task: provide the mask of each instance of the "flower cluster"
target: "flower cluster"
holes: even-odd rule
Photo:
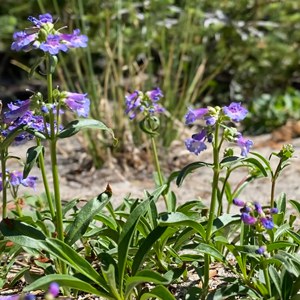
[[[229,106],[219,107],[211,107],[194,109],[190,108],[185,116],[185,123],[189,125],[193,124],[197,120],[205,120],[206,129],[202,129],[199,133],[193,135],[185,141],[185,145],[189,151],[197,155],[203,150],[207,149],[205,142],[213,142],[213,127],[217,122],[221,123],[225,121],[238,122],[242,121],[246,116],[248,111],[238,103],[233,102]],[[241,133],[235,131],[233,135],[229,138],[228,136],[228,141],[233,141],[240,147],[241,151],[241,155],[245,157],[249,153],[250,149],[253,145],[252,141],[244,138]]]
[[[126,113],[129,117],[130,119],[134,119],[138,113],[138,112],[142,112],[146,115],[152,115],[156,113],[161,113],[165,111],[165,110],[162,106],[157,103],[163,96],[163,93],[158,87],[154,89],[149,91],[145,93],[136,90],[131,94],[125,97]]]
[[[52,55],[56,55],[61,51],[66,52],[70,48],[87,47],[88,37],[80,34],[80,29],[75,29],[72,34],[66,34],[62,33],[54,28],[53,17],[48,13],[45,14],[41,15],[37,18],[33,17],[29,17],[28,20],[33,23],[34,26],[23,31],[15,32],[13,36],[14,41],[11,46],[11,49],[17,51],[29,51],[33,49],[39,49]]]
[[[31,99],[23,101],[17,101],[13,103],[8,103],[8,109],[3,115],[3,121],[4,125],[0,131],[1,136],[4,137],[8,136],[11,132],[17,129],[18,127],[25,126],[29,129],[41,132],[45,132],[49,131],[49,124],[45,122],[42,116],[34,114],[34,111],[30,110]],[[16,136],[14,140],[15,144],[20,144],[32,139],[33,135],[25,131],[24,131]]]
[[[90,101],[87,97],[87,94],[74,93],[70,92],[63,92],[62,95],[62,101],[70,110],[74,112],[79,116],[83,117],[87,117],[89,113],[90,107]]]
[[[237,205],[238,206],[242,208],[240,209],[241,215],[241,219],[245,224],[250,225],[262,225],[265,229],[269,230],[273,229],[274,225],[272,218],[272,215],[278,213],[278,209],[277,208],[273,208],[265,210],[263,210],[262,206],[258,202],[250,203],[249,202],[245,203],[245,202],[237,198],[233,200],[233,204]]]
[[[38,178],[35,176],[28,176],[28,177],[24,179],[23,177],[23,173],[19,171],[11,171],[10,173],[8,170],[6,175],[8,179],[9,184],[14,188],[18,188],[21,185],[27,187],[33,188],[34,189],[36,188],[37,180]],[[0,173],[0,191],[4,190],[3,189],[3,186],[1,178],[2,178],[2,173]]]

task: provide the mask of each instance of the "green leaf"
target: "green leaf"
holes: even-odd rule
[[[286,232],[291,238],[292,236],[292,238],[295,242],[296,243],[299,245],[300,245],[300,234],[297,233],[291,230],[287,230]]]
[[[87,260],[86,260],[72,248],[68,245],[61,241],[57,239],[48,239],[43,243],[43,248],[48,252],[53,255],[60,260],[64,261],[77,271],[93,281],[107,291],[110,291],[106,283],[102,277],[98,273]]]
[[[0,230],[5,237],[11,241],[19,245],[35,249],[40,249],[41,245],[40,242],[45,239],[45,235],[39,230],[33,227],[23,223],[17,220],[11,219],[6,218],[1,221],[0,226]]]
[[[38,290],[40,289],[47,290],[51,282],[57,282],[60,286],[67,287],[95,295],[104,297],[106,299],[112,300],[116,298],[110,296],[109,294],[95,288],[86,282],[70,275],[51,274],[51,275],[44,276],[35,281],[31,284],[27,286],[22,290],[25,292],[29,292],[33,290]]]
[[[167,227],[162,227],[158,226],[152,231],[150,233],[140,246],[134,258],[132,265],[132,275],[135,275],[139,268],[143,262],[147,254],[152,247],[153,244],[160,238],[162,234],[166,231]]]
[[[148,283],[161,284],[165,285],[170,284],[170,280],[164,277],[158,273],[151,270],[143,270],[139,272],[134,276],[128,278],[126,282],[126,286],[125,299],[128,297],[132,289],[137,285],[141,283]]]
[[[255,156],[262,160],[264,162],[266,169],[266,170],[271,171],[272,169],[270,162],[262,155],[256,152],[250,152],[250,154]]]
[[[128,218],[126,223],[124,224],[123,229],[120,235],[118,245],[118,261],[119,281],[119,285],[122,286],[124,277],[125,269],[127,262],[127,258],[129,250],[130,243],[134,232],[138,222],[141,216],[145,214],[149,206],[150,201],[153,201],[154,197],[152,195],[136,206],[131,213]]]
[[[171,213],[162,215],[160,220],[159,223],[160,226],[188,226],[192,228],[204,239],[206,235],[206,233],[204,227],[199,223],[190,217],[184,214],[179,212],[174,212],[176,213]]]
[[[82,129],[95,129],[108,131],[113,137],[115,140],[114,136],[113,131],[100,121],[92,119],[78,119],[80,120],[75,120],[67,124],[65,127],[58,135],[59,138],[66,138],[74,135],[80,131]]]
[[[293,200],[289,200],[289,201],[298,213],[299,215],[300,213],[300,205],[299,201]]]
[[[281,285],[280,278],[280,277],[277,270],[271,265],[269,267],[269,271],[270,277],[275,286],[276,289],[281,299],[282,299]]]
[[[239,161],[244,159],[243,157],[235,156],[228,156],[221,160],[220,165],[223,167],[227,167],[233,164],[238,162]]]
[[[270,252],[278,249],[290,247],[295,246],[297,246],[297,244],[294,244],[290,242],[280,241],[275,241],[277,242],[270,243],[267,245],[267,249],[269,253]]]
[[[111,190],[108,184],[105,191],[95,198],[91,200],[82,207],[79,212],[76,216],[75,219],[66,230],[67,234],[65,239],[65,243],[72,245],[78,240],[79,240],[86,231],[89,225],[93,219],[95,215],[97,215],[105,206],[110,199],[111,195]]]
[[[115,268],[114,264],[110,264],[107,269],[102,268],[103,275],[110,288],[112,293],[116,298],[117,299],[122,299],[118,291],[116,281],[115,272]]]
[[[195,170],[202,167],[206,166],[208,167],[212,167],[213,165],[208,163],[202,162],[195,162],[186,166],[181,170],[179,172],[176,182],[176,183],[179,187],[183,182],[186,176],[191,173]]]
[[[26,161],[23,172],[23,177],[25,180],[29,174],[31,170],[35,164],[38,159],[39,155],[43,155],[44,147],[42,146],[33,146],[35,147],[30,147],[27,151],[26,157]]]
[[[240,222],[241,218],[240,219],[240,215],[234,214],[225,214],[213,220],[213,226],[212,233],[214,233],[218,231],[228,225],[234,223]]]
[[[166,287],[159,285],[160,286],[156,286],[155,288],[148,292],[143,294],[140,298],[140,300],[154,299],[169,300],[174,300],[176,299],[170,292]]]
[[[213,257],[217,260],[222,262],[226,262],[226,257],[221,254],[216,248],[211,245],[202,243],[192,250],[194,251],[202,253],[207,254]]]
[[[261,172],[264,176],[265,177],[269,176],[268,175],[265,168],[264,167],[256,158],[250,158],[252,157],[248,158],[247,158],[242,161],[245,162],[246,162],[251,164],[257,167]]]

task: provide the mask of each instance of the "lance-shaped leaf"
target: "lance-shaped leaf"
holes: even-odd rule
[[[142,300],[153,299],[170,300],[174,300],[176,299],[170,292],[166,287],[160,285],[158,286],[157,286],[149,292],[143,294],[140,299]]]
[[[82,129],[94,129],[103,130],[109,132],[113,137],[115,139],[112,129],[108,128],[105,124],[100,121],[92,119],[79,119],[71,122],[66,125],[65,127],[58,135],[59,138],[66,138],[74,135],[80,131]]]
[[[40,278],[24,288],[23,290],[24,292],[28,292],[34,290],[42,289],[47,290],[49,286],[52,282],[57,282],[60,286],[67,287],[95,295],[103,297],[106,299],[111,300],[116,299],[108,294],[102,291],[93,287],[93,286],[88,283],[73,276],[69,275],[52,274],[50,275],[44,276]]]
[[[107,292],[110,290],[105,281],[98,273],[88,261],[86,260],[72,248],[68,245],[61,241],[60,240],[51,238],[51,239],[47,238],[45,242],[43,242],[43,249],[57,258],[65,262],[78,272],[82,274],[91,280],[95,283],[99,285],[99,289],[104,291],[102,292]]]
[[[195,162],[186,166],[180,171],[179,172],[176,182],[177,185],[180,186],[184,180],[187,175],[191,173],[195,170],[202,167],[206,166],[208,167],[212,167],[213,165],[209,163],[201,162]]]
[[[3,235],[8,239],[13,242],[21,246],[36,249],[40,249],[40,242],[45,239],[45,235],[39,230],[31,226],[21,222],[17,220],[5,218],[1,221],[0,226],[0,230]]]
[[[168,279],[154,271],[150,270],[143,270],[139,272],[134,276],[129,278],[128,278],[126,282],[126,288],[125,297],[126,299],[129,295],[132,289],[139,284],[144,283],[148,283],[161,284],[165,285],[170,284],[170,279]]]
[[[190,217],[184,214],[179,212],[174,212],[176,213],[171,213],[163,215],[162,215],[161,219],[159,223],[160,226],[188,226],[192,228],[204,239],[206,235],[205,229],[204,228],[201,224]]]
[[[70,224],[66,230],[67,234],[65,240],[66,244],[72,245],[78,240],[79,240],[86,231],[89,225],[95,216],[103,209],[110,199],[112,194],[111,188],[108,184],[106,190],[97,197],[91,200],[85,205],[81,208],[74,221]]]
[[[31,170],[35,164],[38,159],[39,155],[43,155],[44,147],[42,146],[33,146],[35,147],[30,147],[27,151],[26,157],[26,161],[23,172],[23,177],[25,180],[29,174]]]

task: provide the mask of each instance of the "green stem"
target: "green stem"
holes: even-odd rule
[[[56,146],[57,140],[55,128],[55,122],[54,114],[51,109],[49,114],[50,126],[50,150],[52,173],[53,183],[55,204],[56,214],[56,226],[57,236],[59,240],[64,241],[63,221],[63,217],[61,200],[60,193],[59,176],[57,160]],[[51,56],[49,55],[47,59],[47,83],[48,99],[48,103],[54,104],[53,93],[53,86],[51,68]],[[62,275],[67,273],[66,268],[66,264],[62,261],[60,261],[61,271]],[[56,126],[60,126],[57,122]]]
[[[153,152],[154,161],[159,182],[159,183],[161,187],[164,183],[163,177],[161,171],[160,165],[158,157],[157,149],[155,140],[153,136],[151,136],[151,144]],[[168,206],[167,199],[164,193],[163,192],[164,203],[165,202],[166,208],[168,211]]]
[[[275,187],[276,181],[279,175],[279,174],[281,167],[282,161],[281,159],[275,171],[273,176],[272,177],[271,193],[270,208],[273,208],[274,207],[275,195]]]
[[[44,187],[47,200],[51,215],[52,219],[56,218],[55,217],[55,212],[50,190],[47,178],[46,171],[45,167],[44,154],[41,152],[38,159],[39,161],[39,166],[41,171],[43,182]],[[41,146],[41,142],[40,139],[36,138],[37,146]]]
[[[7,216],[7,193],[6,182],[7,184],[6,177],[6,163],[7,149],[3,149],[2,151],[1,149],[1,163],[2,181],[2,203],[3,201],[2,208],[2,219],[5,219]]]
[[[272,295],[272,291],[270,281],[268,270],[267,265],[263,263],[263,271],[264,275],[267,288],[269,295],[270,298]]]
[[[213,174],[212,191],[210,207],[208,220],[206,230],[206,241],[209,245],[211,239],[213,223],[215,216],[216,207],[217,203],[219,174],[220,173],[219,160],[219,140],[218,138],[220,125],[218,121],[215,126],[214,140],[213,145]],[[204,294],[203,293],[204,298],[207,295],[209,282],[210,254],[205,254],[204,259],[204,283],[203,288]]]

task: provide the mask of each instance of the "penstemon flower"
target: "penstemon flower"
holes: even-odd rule
[[[232,103],[228,106],[225,106],[221,108],[217,106],[216,108],[211,107],[194,109],[188,107],[188,111],[185,117],[185,123],[189,125],[193,124],[197,120],[203,120],[205,124],[205,129],[201,131],[201,136],[200,133],[195,135],[185,141],[186,146],[189,151],[197,155],[202,151],[208,149],[204,143],[206,140],[212,143],[213,139],[213,133],[216,123],[216,122],[224,128],[223,139],[230,142],[234,142],[240,147],[241,151],[241,156],[245,157],[249,154],[250,149],[253,145],[252,141],[243,137],[236,129],[232,127],[228,127],[225,123],[227,121],[238,122],[244,119],[248,111],[238,103]],[[206,136],[202,135],[206,131]]]
[[[243,207],[240,209],[241,213],[241,219],[245,224],[250,225],[254,225],[263,226],[265,229],[270,230],[274,228],[274,224],[271,215],[274,214],[278,213],[278,209],[265,209],[264,211],[260,203],[256,202],[252,203],[245,203],[245,202],[237,198],[233,200],[233,204],[238,205],[236,206]]]
[[[154,89],[149,91],[145,93],[136,90],[131,94],[126,96],[125,99],[125,103],[126,107],[125,112],[129,117],[131,120],[135,118],[139,112],[143,113],[145,116],[149,115],[153,115],[156,113],[162,113],[166,110],[160,105],[156,103],[163,97],[163,93],[158,87]]]
[[[224,106],[223,109],[224,114],[229,117],[231,121],[236,122],[242,121],[246,116],[248,112],[245,108],[241,106],[241,103],[237,103],[233,102],[228,106]]]
[[[33,49],[39,49],[43,51],[52,55],[57,55],[60,51],[67,52],[71,48],[87,47],[88,36],[80,34],[80,30],[76,29],[70,34],[61,33],[59,28],[57,31],[54,27],[53,18],[49,13],[40,15],[37,20],[37,18],[31,16],[27,19],[34,24],[34,26],[25,30],[14,33],[13,37],[14,41],[11,46],[11,49],[17,51],[29,51]]]
[[[74,93],[68,92],[63,92],[62,95],[63,96],[62,100],[66,105],[69,109],[77,113],[78,116],[87,117],[89,113],[90,107],[90,101],[87,97],[87,94]]]
[[[10,171],[12,172],[7,171],[7,175],[8,181],[11,186],[15,188],[17,188],[21,185],[25,187],[29,187],[34,189],[35,190],[37,183],[38,178],[35,176],[28,176],[28,177],[24,179],[23,177],[23,173],[19,171]],[[0,190],[1,192],[3,188],[2,181],[2,173],[0,173]]]

